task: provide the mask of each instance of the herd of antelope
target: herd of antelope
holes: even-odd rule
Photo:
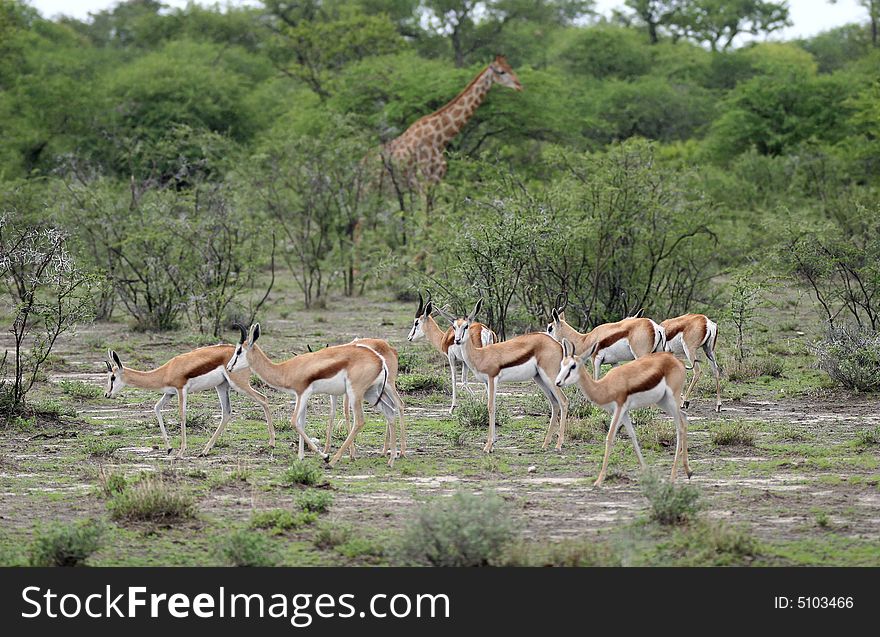
[[[550,402],[551,415],[543,446],[545,450],[556,435],[555,449],[560,450],[564,442],[568,400],[563,387],[576,383],[588,399],[611,414],[602,467],[594,485],[603,483],[613,442],[621,425],[626,428],[642,470],[645,465],[630,416],[630,410],[655,405],[665,411],[676,424],[676,446],[671,475],[674,481],[678,463],[690,478],[687,448],[687,420],[684,413],[701,372],[697,353],[702,348],[716,378],[716,412],[721,408],[719,369],[715,355],[717,325],[703,314],[688,314],[657,323],[638,314],[617,322],[600,325],[583,334],[565,321],[565,295],[558,296],[545,332],[524,334],[499,343],[495,332],[475,320],[482,306],[481,298],[467,317],[456,316],[419,295],[419,305],[407,340],[427,339],[449,362],[452,384],[451,414],[456,405],[458,380],[456,365],[461,363],[461,385],[473,394],[467,383],[468,370],[486,387],[489,428],[483,451],[490,454],[495,442],[496,394],[499,383],[534,381]],[[262,331],[257,323],[246,329],[237,325],[241,333],[238,344],[203,347],[177,356],[153,371],[138,371],[124,365],[116,351],[108,351],[106,398],[115,397],[125,385],[162,392],[154,408],[167,453],[172,453],[161,410],[176,394],[181,422],[181,442],[177,457],[186,453],[186,415],[188,394],[214,388],[220,400],[221,421],[199,455],[207,455],[223,432],[231,416],[230,388],[248,395],[260,404],[266,419],[270,447],[275,447],[275,432],[267,398],[249,384],[252,373],[274,389],[291,395],[294,403],[292,423],[299,437],[299,457],[303,459],[306,445],[333,467],[347,451],[356,458],[355,440],[364,423],[364,400],[382,412],[387,422],[383,452],[390,464],[407,453],[404,405],[397,390],[398,353],[385,339],[359,338],[347,343],[301,354],[282,362],[273,362],[257,343]],[[313,394],[330,395],[331,405],[324,450],[305,432],[307,402]],[[343,396],[343,412],[348,431],[346,439],[331,458],[330,447],[338,396]],[[432,316],[435,310],[448,325],[444,330]],[[688,369],[695,370],[690,384],[685,388]],[[614,367],[602,377],[601,365],[609,364]],[[592,365],[592,374],[585,369],[588,360]]]

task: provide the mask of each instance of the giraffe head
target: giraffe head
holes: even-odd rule
[[[493,81],[506,87],[511,88],[517,91],[522,91],[523,87],[516,75],[504,56],[498,55],[495,59],[489,66],[492,72]]]

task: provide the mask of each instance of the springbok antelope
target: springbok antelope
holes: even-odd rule
[[[386,340],[371,338],[356,338],[345,345],[360,344],[365,345],[375,350],[385,361],[388,368],[388,381],[385,389],[400,410],[400,444],[399,457],[404,457],[406,453],[406,436],[404,414],[403,415],[404,404],[397,391],[396,386],[399,364],[398,352]],[[329,453],[334,426],[337,406],[337,396],[330,395],[330,418],[328,423],[324,453]],[[347,432],[351,433],[350,404],[346,394],[343,399],[343,414]],[[391,429],[386,427],[385,443],[382,452],[383,456],[391,452],[389,448]],[[349,449],[349,455],[352,460],[357,457],[354,441]],[[300,440],[300,447],[304,442]]]
[[[601,470],[593,486],[600,486],[605,478],[611,450],[619,427],[623,424],[631,440],[641,468],[646,467],[629,414],[629,410],[655,405],[659,406],[671,416],[676,424],[676,448],[670,479],[675,480],[677,463],[680,459],[688,478],[692,475],[688,464],[687,441],[687,421],[678,404],[678,399],[686,379],[685,366],[673,354],[664,352],[648,354],[627,365],[611,369],[601,380],[594,380],[584,369],[585,360],[592,357],[599,345],[596,341],[581,358],[576,357],[573,344],[564,338],[562,342],[564,354],[555,383],[557,387],[563,387],[577,382],[583,394],[591,401],[613,415],[606,439],[605,452]]]
[[[663,351],[666,341],[666,336],[662,326],[647,318],[627,318],[617,322],[599,325],[587,333],[580,333],[565,321],[564,314],[565,302],[559,307],[560,294],[557,298],[556,307],[551,310],[552,322],[547,325],[547,333],[557,340],[567,339],[573,344],[575,353],[579,355],[590,349],[594,352],[592,356],[593,373],[595,381],[599,379],[602,365],[607,363],[612,365],[633,360],[654,352]],[[597,347],[591,348],[594,343]]]
[[[697,356],[699,348],[703,349],[715,376],[716,384],[716,401],[715,412],[721,412],[720,377],[720,372],[715,355],[718,328],[717,324],[702,314],[688,314],[665,320],[660,324],[666,332],[666,350],[673,353],[676,357],[686,359],[694,372],[694,376],[681,398],[681,406],[686,410],[689,406],[689,398],[701,374],[700,362]]]
[[[491,453],[495,440],[495,406],[497,387],[500,382],[519,382],[533,380],[547,397],[551,407],[551,418],[542,448],[546,449],[552,437],[553,431],[557,432],[556,450],[561,449],[564,440],[568,401],[564,393],[553,384],[562,358],[562,347],[546,334],[540,333],[525,334],[503,342],[481,346],[479,331],[475,329],[474,319],[482,306],[481,298],[467,317],[454,322],[454,343],[460,345],[464,360],[478,378],[487,385],[489,420],[489,430],[484,452]]]
[[[434,309],[430,294],[426,304],[419,291],[419,306],[415,314],[413,325],[408,336],[409,341],[414,342],[426,338],[435,349],[447,357],[451,375],[452,395],[452,403],[448,412],[452,414],[456,406],[457,396],[456,363],[461,362],[461,383],[469,392],[474,393],[467,385],[467,378],[468,366],[463,357],[460,346],[454,343],[454,327],[450,327],[445,331],[441,329],[431,315]],[[497,342],[497,335],[485,325],[479,323],[475,323],[479,330],[482,347]],[[439,308],[437,309],[449,320],[449,315]]]
[[[187,448],[186,431],[187,396],[191,393],[214,388],[217,392],[221,409],[221,421],[200,455],[206,456],[223,432],[231,416],[230,388],[248,395],[260,404],[266,418],[270,447],[275,447],[275,434],[268,402],[265,396],[250,386],[250,373],[246,370],[231,372],[226,371],[226,364],[236,349],[234,345],[217,345],[201,348],[176,356],[160,367],[151,371],[139,371],[123,366],[118,354],[112,350],[108,351],[107,371],[108,381],[105,397],[114,399],[125,386],[162,391],[162,396],[154,407],[163,440],[168,453],[172,452],[161,411],[176,393],[178,398],[181,428],[181,443],[177,457],[183,457]],[[243,340],[245,331],[241,327]]]
[[[353,443],[364,423],[363,400],[368,399],[383,412],[390,427],[390,453],[389,466],[394,466],[396,443],[394,425],[394,417],[402,414],[402,406],[398,406],[387,390],[389,371],[386,361],[375,349],[363,343],[335,346],[297,356],[281,363],[273,363],[256,343],[261,333],[259,323],[250,327],[246,341],[239,344],[227,364],[227,370],[234,371],[249,368],[265,382],[276,389],[293,395],[296,401],[292,422],[299,436],[309,447],[311,451],[319,455],[333,467]],[[314,393],[339,396],[346,395],[354,411],[354,426],[341,447],[332,458],[320,450],[306,434],[304,428],[308,399]],[[301,459],[305,450],[300,450]]]

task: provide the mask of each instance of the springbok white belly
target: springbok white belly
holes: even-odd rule
[[[206,374],[192,378],[186,383],[185,388],[190,393],[204,390],[214,388],[224,382],[226,378],[223,372],[223,367],[218,367]]]
[[[647,391],[631,394],[626,403],[629,409],[637,409],[654,405],[660,401],[670,393],[670,390],[664,379],[657,386]]]
[[[537,373],[537,365],[533,357],[528,361],[519,365],[502,369],[499,374],[498,378],[498,382],[520,382],[532,380]]]
[[[312,384],[313,393],[327,394],[339,396],[346,393],[347,381],[346,370],[342,370],[331,377],[314,381]]]
[[[627,337],[617,341],[598,353],[604,363],[614,363],[634,360],[634,356]]]
[[[671,352],[677,356],[685,357],[685,352],[684,348],[683,339],[684,335],[683,332],[679,332],[673,339],[667,341],[666,347],[666,351]]]

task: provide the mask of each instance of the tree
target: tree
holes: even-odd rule
[[[9,364],[9,350],[5,351],[0,364],[0,410],[8,415],[18,413],[23,409],[26,396],[37,381],[41,370],[61,335],[74,329],[77,324],[93,318],[91,293],[98,285],[95,276],[76,265],[66,246],[67,235],[57,228],[49,226],[36,226],[23,221],[21,211],[0,216],[0,283],[12,301],[12,321],[9,331],[13,337],[12,379],[6,380],[6,368]]]
[[[625,5],[632,10],[638,22],[644,25],[648,32],[650,43],[657,44],[660,39],[660,29],[665,26],[671,24],[676,16],[680,13],[686,0],[626,0]]]
[[[515,21],[526,21],[542,24],[565,24],[591,12],[594,0],[425,0],[423,5],[427,22],[431,30],[441,37],[448,38],[456,67],[461,68],[473,60],[468,59],[473,53],[493,45],[507,25]]]
[[[880,0],[858,0],[858,3],[868,11],[871,29],[871,40],[874,47],[880,46],[880,18]],[[837,0],[828,0],[832,4],[836,4]]]
[[[684,0],[680,10],[670,18],[671,27],[682,35],[698,42],[707,42],[713,51],[728,49],[740,34],[760,35],[770,33],[790,25],[787,1],[776,2],[761,0]]]
[[[277,66],[290,76],[303,82],[323,100],[332,95],[328,85],[332,76],[347,65],[371,56],[394,53],[404,47],[404,41],[386,15],[366,15],[356,7],[341,5],[328,9],[316,2],[307,2],[297,6],[278,1],[265,3],[275,19],[267,23],[275,35],[270,54]]]

